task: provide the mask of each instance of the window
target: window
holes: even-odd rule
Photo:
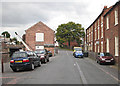
[[[91,50],[93,50],[93,43],[91,43]]]
[[[103,42],[101,42],[101,52],[103,52]]]
[[[89,43],[90,41],[90,32],[89,34]]]
[[[95,44],[95,53],[96,51],[96,42]]]
[[[107,37],[107,47],[106,45],[107,49],[106,47],[107,51],[105,52],[109,52],[109,39]]]
[[[119,56],[118,52],[119,54],[119,52],[118,48],[119,50],[118,45],[118,37],[115,37],[115,56]]]
[[[107,15],[106,22],[107,25],[106,26],[106,29],[109,29],[109,17]]]
[[[119,11],[115,10],[115,25],[119,24],[118,23],[118,12]]]
[[[103,24],[101,24],[101,38],[103,38]]]
[[[44,33],[36,33],[36,41],[39,42],[43,42],[44,40]]]
[[[99,26],[98,28],[98,40],[99,38]]]
[[[98,53],[99,51],[99,43],[98,45]]]
[[[97,32],[95,28],[95,40],[97,39],[97,33],[96,32]]]
[[[36,50],[39,49],[44,49],[44,46],[36,46]]]

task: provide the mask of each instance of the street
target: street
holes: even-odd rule
[[[64,50],[59,50],[59,54],[53,57],[50,57],[50,62],[46,64],[42,64],[41,67],[34,68],[36,69],[32,71],[26,71],[14,72],[10,69],[3,73],[1,79],[2,77],[2,83],[5,84],[118,84],[118,73],[116,69],[115,69],[110,65],[101,65],[97,64],[94,60],[90,60],[92,59],[86,57],[84,58],[74,58],[72,54],[74,52],[70,51]]]

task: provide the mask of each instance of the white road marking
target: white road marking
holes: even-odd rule
[[[76,63],[77,67],[81,78],[83,83],[83,84],[87,84],[87,81],[82,71],[81,70],[81,69],[77,62]]]
[[[76,66],[76,64],[73,65]]]

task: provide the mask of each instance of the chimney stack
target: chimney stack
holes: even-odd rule
[[[104,6],[104,9],[107,9],[107,6]]]

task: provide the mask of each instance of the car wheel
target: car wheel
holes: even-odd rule
[[[12,72],[17,72],[17,70],[15,69],[11,69],[14,71]]]
[[[96,63],[98,63],[98,60],[96,60]]]
[[[97,62],[101,65],[103,64],[99,61]]]
[[[31,65],[31,70],[34,70],[35,67],[33,63]]]
[[[45,57],[44,62],[45,63],[47,63],[47,59]]]
[[[39,68],[41,65],[41,61],[39,61],[38,66]]]
[[[49,59],[47,59],[47,62],[49,62]]]

